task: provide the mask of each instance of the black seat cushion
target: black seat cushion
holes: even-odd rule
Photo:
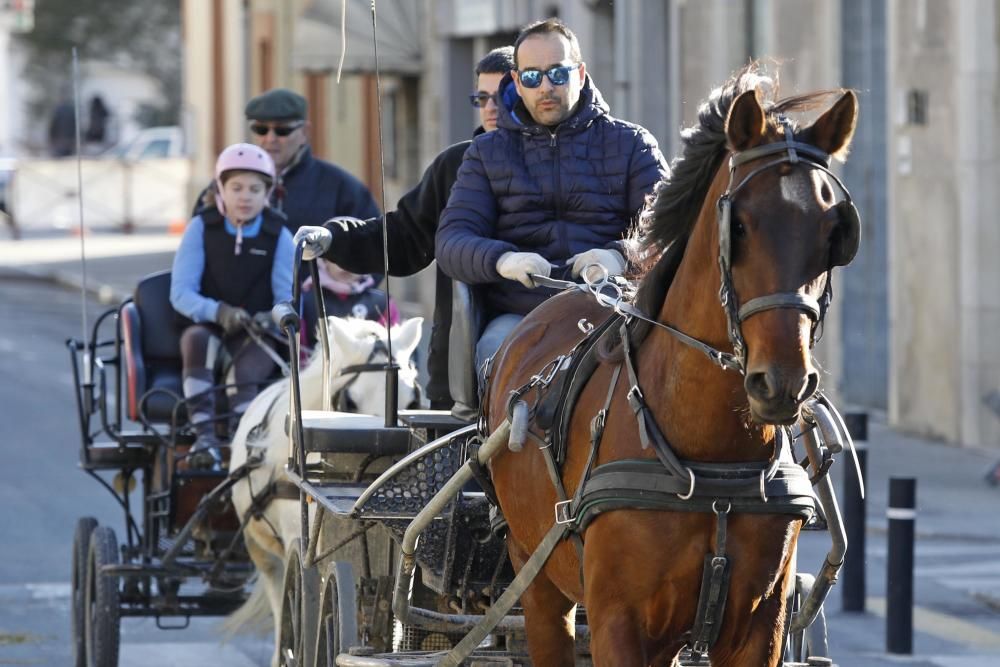
[[[479,400],[478,374],[475,365],[475,353],[476,345],[485,325],[485,302],[478,289],[459,281],[453,281],[452,318],[449,339],[449,356],[448,371],[450,392],[454,401],[452,413],[457,418],[467,421],[474,420],[478,414]]]

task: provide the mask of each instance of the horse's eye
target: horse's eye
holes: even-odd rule
[[[740,239],[746,237],[746,229],[742,222],[737,219],[733,217],[731,227],[731,234],[732,238],[736,239]]]

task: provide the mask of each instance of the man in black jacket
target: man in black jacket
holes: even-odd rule
[[[440,215],[446,204],[469,140],[451,146],[438,155],[424,173],[420,183],[399,200],[396,211],[387,212],[385,223],[388,230],[388,266],[391,276],[409,276],[425,268],[434,260],[435,235]],[[296,236],[296,242],[307,239],[305,257],[321,256],[352,272],[365,273],[381,270],[383,261],[382,219],[378,218],[363,220],[340,217],[329,221],[322,227],[301,228]],[[429,379],[427,393],[433,409],[449,409],[453,403],[448,384],[448,340],[451,321],[452,281],[437,269],[434,315],[428,362]],[[477,135],[496,129],[497,109],[496,93],[500,80],[513,66],[513,48],[508,46],[494,49],[476,65],[476,91],[470,97],[473,106],[478,107],[482,125],[473,133]]]

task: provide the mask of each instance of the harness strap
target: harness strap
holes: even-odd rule
[[[718,505],[720,501],[713,502],[713,510],[716,516],[716,546],[714,554],[706,554],[701,587],[694,626],[690,632],[690,644],[693,658],[699,662],[715,642],[720,631],[729,589],[730,563],[726,553],[726,545],[728,516],[731,506],[727,501],[725,509],[719,509]]]
[[[568,525],[556,523],[550,529],[534,552],[505,591],[489,608],[479,623],[438,663],[439,667],[458,667],[482,642],[514,605],[522,594],[534,580],[559,542],[565,537],[569,529]]]
[[[627,397],[630,405],[637,419],[641,445],[646,450],[651,444],[657,457],[669,473],[683,479],[691,480],[691,488],[689,492],[693,492],[694,476],[690,469],[681,463],[661,433],[648,409],[641,391],[632,356],[629,328],[623,324],[620,330],[624,349],[624,359],[629,378],[630,386]]]

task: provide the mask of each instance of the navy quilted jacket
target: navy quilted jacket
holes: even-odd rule
[[[500,256],[507,251],[536,252],[561,270],[569,257],[592,248],[618,247],[643,206],[645,198],[669,170],[653,136],[642,127],[609,116],[609,109],[588,75],[575,114],[553,129],[533,123],[508,74],[501,82],[502,99],[497,130],[477,137],[466,153],[436,234],[436,257],[445,274],[469,284],[493,283],[485,290],[491,314],[510,313],[526,314],[552,293],[546,289],[528,289],[499,275],[495,267]],[[564,277],[555,268],[552,275]]]

